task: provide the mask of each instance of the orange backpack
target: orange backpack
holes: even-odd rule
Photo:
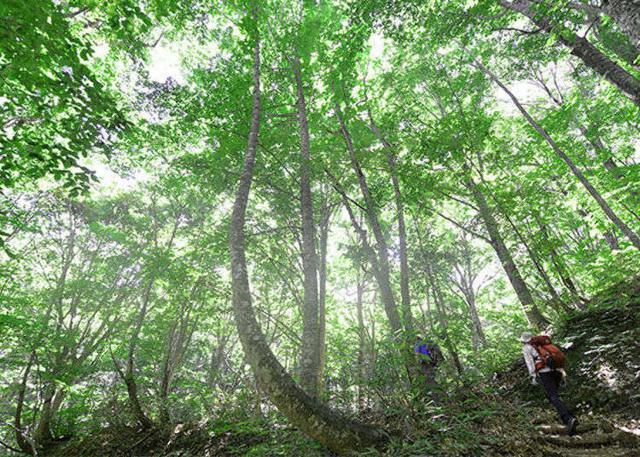
[[[545,335],[540,335],[532,338],[529,342],[537,351],[539,355],[536,361],[535,366],[536,371],[546,368],[555,369],[564,368],[566,363],[566,356],[563,351],[554,345],[552,343],[549,337]]]

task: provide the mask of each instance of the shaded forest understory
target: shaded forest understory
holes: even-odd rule
[[[531,388],[522,359],[494,375],[492,379],[476,380],[451,391],[434,394],[432,398],[412,402],[409,408],[390,411],[385,415],[362,415],[362,419],[383,424],[393,433],[393,439],[386,451],[361,453],[370,456],[483,456],[609,456],[632,457],[640,455],[640,392],[638,386],[640,371],[640,278],[613,287],[593,298],[589,304],[590,311],[576,313],[561,324],[555,338],[569,356],[569,380],[563,394],[581,418],[578,437],[567,437],[554,412],[548,408],[540,387]],[[73,438],[70,442],[58,444],[48,455],[52,457],[163,456],[329,456],[333,454],[310,441],[277,413],[261,419],[244,417],[231,421],[179,424],[168,429],[147,431],[136,428],[116,426]]]
[[[383,456],[638,456],[640,391],[640,2],[636,0],[0,0],[0,452],[15,456]],[[553,393],[556,373],[535,375],[531,336],[546,333],[567,350],[569,379],[560,392],[579,415],[578,435],[563,429],[537,382]],[[572,415],[550,394],[567,425]]]

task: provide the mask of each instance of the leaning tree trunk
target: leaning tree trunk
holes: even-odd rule
[[[566,311],[565,303],[562,301],[549,276],[545,270],[537,254],[529,244],[527,240],[515,223],[506,210],[500,203],[494,194],[493,199],[499,210],[507,221],[517,238],[524,247],[528,254],[535,268],[538,272],[547,289],[554,304],[564,307]]]
[[[498,79],[496,75],[481,64],[476,61],[474,65],[491,78],[509,97],[526,120],[547,143],[556,154],[559,157],[565,162],[574,175],[598,204],[602,210],[611,221],[632,243],[638,249],[640,249],[640,237],[624,222],[617,215],[578,167],[573,162],[568,156],[555,142],[544,128],[535,121],[524,107],[510,90]]]
[[[234,317],[242,345],[248,361],[261,387],[270,399],[291,422],[305,433],[337,453],[343,453],[382,444],[389,438],[381,429],[349,420],[320,403],[301,389],[278,361],[271,350],[256,318],[253,306],[246,263],[244,230],[247,204],[252,182],[260,121],[260,43],[255,29],[256,38],[254,49],[253,78],[253,99],[252,120],[243,170],[239,181],[231,218],[229,239],[232,279],[232,288]],[[258,19],[254,8],[253,21]]]
[[[590,68],[616,86],[636,104],[640,106],[640,81],[619,65],[609,58],[585,38],[578,35],[566,27],[554,25],[549,18],[539,13],[533,8],[534,2],[530,0],[500,0],[500,4],[507,9],[517,12],[527,17],[541,29],[555,36],[559,42],[570,49],[572,54],[581,59],[586,66]],[[619,3],[632,3],[633,0],[619,1]]]
[[[306,104],[301,73],[301,63],[297,56],[292,59],[293,71],[296,83],[297,105],[301,147],[300,176],[300,193],[302,224],[302,259],[304,275],[303,328],[300,368],[300,382],[303,389],[312,396],[317,396],[319,389],[321,351],[320,350],[318,312],[318,278],[317,257],[315,243],[315,226],[313,218],[313,204],[311,191],[310,150],[310,143]]]
[[[530,325],[538,329],[543,328],[550,324],[542,314],[534,302],[532,295],[527,285],[521,275],[499,231],[497,222],[491,208],[488,204],[484,195],[478,186],[471,177],[466,177],[466,184],[473,196],[479,209],[480,214],[491,240],[491,244],[495,251],[507,276],[515,291],[522,305]]]

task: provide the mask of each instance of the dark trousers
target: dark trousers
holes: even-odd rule
[[[573,415],[559,397],[558,391],[560,382],[562,377],[560,372],[552,371],[551,372],[539,373],[539,377],[547,398],[556,409],[563,423],[567,424],[569,420],[573,417]]]
[[[420,369],[424,377],[425,382],[429,386],[437,386],[436,377],[436,366],[433,364],[426,361],[420,361]]]

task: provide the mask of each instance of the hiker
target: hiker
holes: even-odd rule
[[[439,363],[442,359],[442,354],[438,345],[430,340],[426,340],[420,336],[417,336],[414,347],[416,357],[420,366],[420,370],[424,376],[427,385],[432,386],[437,385],[436,378],[436,369]]]
[[[544,389],[546,397],[556,409],[567,429],[567,433],[571,436],[575,435],[578,422],[576,418],[569,410],[559,397],[558,391],[566,375],[564,371],[564,353],[551,343],[550,338],[545,335],[535,336],[528,332],[524,332],[521,336],[520,340],[524,344],[523,351],[524,358],[531,380],[531,385],[538,385],[538,378]]]

